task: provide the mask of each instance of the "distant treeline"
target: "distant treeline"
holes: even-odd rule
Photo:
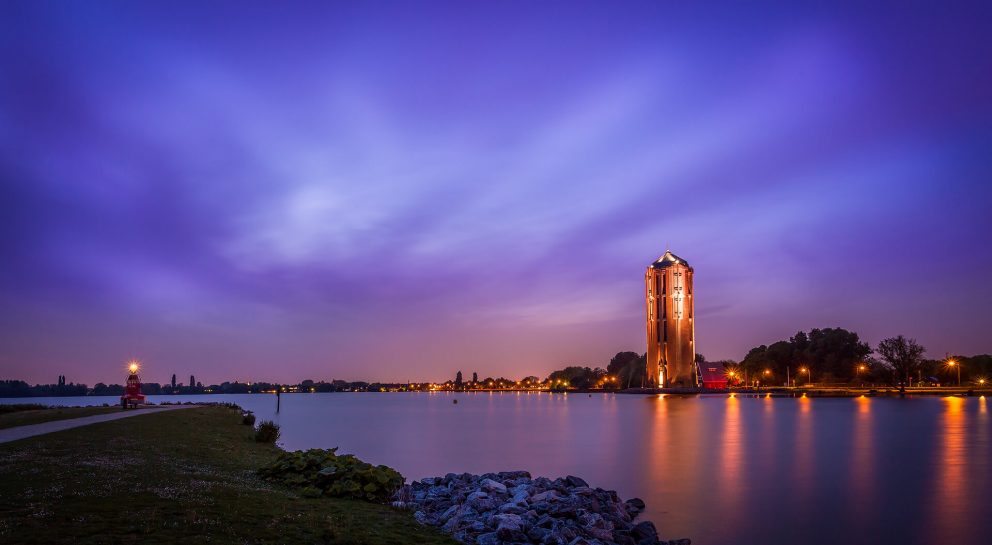
[[[298,384],[279,384],[263,382],[226,382],[215,385],[204,385],[197,383],[193,386],[189,386],[154,383],[142,383],[142,392],[146,395],[234,394],[255,393],[274,393],[277,389],[283,392],[319,392],[392,391],[410,388],[407,384],[370,383],[361,381],[351,382],[336,380],[330,382],[305,380]],[[58,384],[47,384],[31,385],[21,380],[0,380],[0,397],[58,397],[91,395],[96,396],[118,396],[124,393],[124,385],[98,383],[91,388],[85,384],[65,383],[60,376]]]
[[[781,383],[788,377],[800,384],[808,380],[817,383],[956,384],[960,372],[961,385],[987,383],[992,376],[992,356],[987,354],[970,356],[950,355],[939,358],[925,358],[926,348],[915,341],[901,335],[881,340],[875,348],[860,339],[857,333],[840,328],[814,328],[808,332],[800,331],[788,339],[752,348],[739,364],[731,361],[723,362],[726,368],[735,368],[739,377],[745,372],[751,377],[761,377],[763,383]]]
[[[874,349],[855,333],[841,328],[825,328],[800,331],[788,339],[752,348],[741,361],[725,360],[709,363],[725,368],[732,383],[759,382],[763,385],[817,383],[940,384],[957,384],[959,375],[962,386],[992,384],[992,355],[952,356],[936,359],[925,359],[925,348],[912,339],[899,336],[882,340]],[[227,394],[289,392],[358,392],[515,389],[618,389],[645,386],[646,355],[631,351],[621,351],[602,367],[573,365],[554,371],[545,379],[529,376],[516,380],[503,377],[481,379],[473,372],[469,381],[459,370],[453,379],[442,383],[382,383],[306,380],[292,385],[261,382],[229,382],[205,386],[190,375],[188,385],[178,384],[174,374],[170,384],[144,383],[141,390],[147,395]],[[57,384],[31,385],[19,380],[0,380],[0,397],[120,396],[123,392],[123,385],[98,383],[91,388],[84,384],[67,383],[65,376],[59,376]],[[702,354],[695,354],[697,364],[708,361]]]
[[[800,331],[788,339],[751,348],[741,361],[723,360],[708,363],[724,368],[734,384],[743,384],[745,378],[752,384],[756,381],[763,385],[800,385],[808,383],[825,384],[858,384],[863,383],[921,385],[934,384],[957,385],[959,375],[962,386],[992,384],[992,355],[987,354],[970,356],[952,355],[935,359],[925,358],[926,349],[914,340],[900,336],[884,339],[874,348],[860,339],[858,334],[842,328],[814,328],[808,332]],[[569,366],[551,373],[546,382],[552,388],[593,388],[605,382],[606,386],[618,385],[623,388],[644,386],[646,355],[626,351],[617,353],[604,367]],[[708,362],[702,354],[695,354],[695,361],[700,364]]]

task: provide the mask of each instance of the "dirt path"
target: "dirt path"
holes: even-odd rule
[[[0,444],[22,439],[92,424],[159,412],[193,407],[193,405],[171,406],[138,409],[117,413],[96,415],[71,419],[59,420],[15,427],[0,430]]]

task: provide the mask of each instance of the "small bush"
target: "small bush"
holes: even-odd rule
[[[250,412],[243,413],[242,422],[245,425],[254,426],[256,419],[255,415]]]
[[[354,498],[383,503],[389,500],[392,495],[405,481],[404,477],[394,469],[383,465],[376,466],[362,461],[352,455],[337,456],[336,448],[327,450],[317,449],[281,453],[275,461],[259,470],[259,474],[264,478],[302,489],[301,494],[311,498],[315,492],[327,496]]]
[[[255,439],[257,442],[268,443],[275,443],[278,439],[280,435],[280,426],[272,421],[262,420],[255,432]]]
[[[306,486],[301,491],[301,496],[308,498],[316,498],[322,496],[322,490],[316,487],[312,486]]]

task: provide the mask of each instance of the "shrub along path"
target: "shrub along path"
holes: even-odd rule
[[[229,543],[456,544],[435,530],[418,524],[409,512],[361,501],[331,498],[306,499],[284,486],[261,481],[255,470],[274,461],[281,451],[274,445],[255,443],[251,427],[241,424],[241,412],[223,407],[195,407],[188,410],[159,412],[136,419],[126,419],[78,428],[0,446],[0,543]]]

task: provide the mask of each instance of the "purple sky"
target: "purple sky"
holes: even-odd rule
[[[812,327],[845,326],[872,343],[899,333],[921,340],[931,355],[992,352],[992,35],[988,31],[992,7],[859,7],[816,9],[754,4],[693,13],[667,2],[456,2],[449,4],[362,2],[293,10],[244,2],[5,2],[0,13],[0,378],[121,382],[126,357],[142,358],[147,382],[194,374],[202,381],[304,379],[445,380],[459,370],[487,375],[543,375],[566,364],[603,365],[618,350],[644,351],[642,270],[669,247],[695,267],[698,349],[710,359],[741,358],[748,349]]]

